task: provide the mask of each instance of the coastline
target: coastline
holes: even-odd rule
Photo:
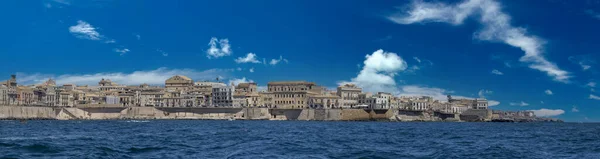
[[[410,122],[563,122],[559,119],[543,118],[511,119],[492,119],[491,110],[486,110],[475,112],[470,115],[464,114],[445,114],[437,112],[418,111],[383,109],[379,110],[359,109],[285,109],[263,108],[221,108],[199,107],[110,107],[106,106],[90,107],[55,107],[41,106],[37,107],[33,106],[0,106],[0,120],[293,120],[316,121],[387,121]]]

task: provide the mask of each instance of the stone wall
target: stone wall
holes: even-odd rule
[[[0,106],[0,119],[46,119],[69,120],[77,119],[84,120],[128,119],[138,119],[142,120],[149,119],[204,119],[225,120],[229,119],[250,120],[315,120],[324,121],[347,120],[386,120],[393,116],[393,111],[383,110],[345,109],[279,109],[257,108],[193,108],[143,107],[35,107],[13,106]]]
[[[56,112],[54,108],[48,107],[27,107],[7,106],[0,106],[0,119],[55,119],[57,115],[57,110]]]

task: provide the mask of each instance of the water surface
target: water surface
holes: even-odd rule
[[[30,121],[23,123],[16,121],[0,121],[0,158],[600,158],[600,124],[560,123],[426,123],[378,122],[328,122],[306,121],[220,121],[198,120],[111,120],[109,121]]]

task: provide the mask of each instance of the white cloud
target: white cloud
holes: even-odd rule
[[[500,104],[500,102],[498,101],[492,100],[488,100],[488,106],[496,106]]]
[[[421,63],[421,60],[417,57],[413,57],[413,59],[414,59],[419,63]]]
[[[521,103],[514,102],[508,103],[512,106],[528,106],[529,104],[524,102],[524,101],[519,102]]]
[[[544,102],[542,101],[539,102],[542,104],[544,104]]]
[[[482,89],[478,92],[479,97],[482,98],[486,98],[485,95],[486,94],[492,94],[493,92],[493,91]]]
[[[600,100],[600,97],[592,94],[590,94],[589,97],[589,99]]]
[[[395,53],[390,52],[386,52],[380,49],[374,52],[370,55],[366,55],[363,68],[356,77],[351,79],[351,81],[347,81],[337,82],[341,85],[347,83],[353,83],[362,88],[367,92],[393,92],[397,91],[396,84],[394,77],[398,72],[404,71],[407,67],[407,63],[399,56]]]
[[[549,95],[553,95],[553,92],[550,90],[545,90],[545,94]]]
[[[138,34],[134,35],[136,36],[137,40],[141,40],[141,36]]]
[[[238,66],[237,71],[242,71],[243,70],[240,66],[239,68]]]
[[[236,63],[261,63],[257,58],[256,54],[252,53],[248,53],[245,57],[239,57],[236,59],[235,60]]]
[[[503,73],[498,70],[495,69],[491,71],[492,74],[501,75],[503,75]]]
[[[279,59],[273,59],[268,63],[271,65],[277,65],[279,62],[284,61],[286,63],[288,63],[288,60],[283,58],[284,57],[280,56]]]
[[[126,48],[121,48],[123,49],[114,49],[114,51],[120,53],[121,56],[127,53],[128,52],[130,52],[130,50]]]
[[[542,117],[546,117],[557,116],[565,113],[565,111],[561,109],[553,109],[555,110],[543,108],[542,109],[536,110],[531,110],[529,111],[533,111],[536,116]]]
[[[571,112],[579,112],[579,110],[576,106],[572,106]]]
[[[229,80],[228,84],[234,83],[232,84],[237,85],[241,83],[247,83],[254,82],[253,80],[247,79],[244,77],[240,79],[233,79]]]
[[[41,74],[37,73],[33,74],[17,73],[19,84],[36,84],[44,82],[49,78],[52,78],[56,80],[57,84],[66,84],[89,85],[97,85],[102,78],[111,80],[119,84],[130,85],[137,85],[145,83],[153,85],[164,85],[165,80],[175,75],[183,75],[191,78],[195,80],[211,80],[217,77],[222,76],[228,77],[230,71],[221,69],[212,69],[201,71],[190,69],[170,69],[162,67],[154,70],[136,71],[128,73],[118,72],[112,72],[81,74],[67,74],[55,76],[56,75]],[[220,79],[224,79],[224,77],[220,77]]]
[[[92,40],[100,40],[103,36],[98,33],[94,27],[90,24],[84,21],[80,20],[77,23],[77,25],[71,26],[69,28],[70,33],[71,33],[78,38]]]
[[[590,83],[586,84],[586,86],[591,87],[596,87],[596,83],[594,82],[588,82]]]
[[[250,68],[249,71],[249,72],[253,73],[254,72],[254,68]]]
[[[232,52],[230,44],[228,39],[219,39],[213,36],[209,42],[209,48],[206,52],[209,59],[213,58],[217,58],[231,55]]]
[[[454,92],[439,88],[431,87],[426,87],[414,85],[407,85],[400,87],[400,89],[394,93],[397,96],[430,96],[434,99],[436,100],[443,101],[441,102],[447,101],[447,95],[453,94]],[[455,99],[459,98],[470,99],[474,99],[473,97],[469,97],[457,95],[452,95],[452,98],[456,98]]]
[[[510,20],[510,16],[501,11],[501,6],[498,2],[491,0],[468,0],[456,5],[448,5],[441,3],[431,3],[420,1],[414,1],[411,6],[411,10],[405,13],[400,13],[386,17],[392,21],[401,24],[411,24],[421,22],[443,22],[450,23],[454,25],[459,25],[463,23],[465,19],[471,16],[479,16],[479,21],[483,26],[482,30],[477,31],[474,35],[477,39],[489,41],[500,41],[514,47],[518,47],[526,53],[520,59],[521,62],[528,63],[530,68],[544,72],[556,81],[567,83],[570,77],[569,72],[562,70],[555,64],[549,61],[542,55],[543,45],[543,40],[527,34],[526,29],[512,26]]]

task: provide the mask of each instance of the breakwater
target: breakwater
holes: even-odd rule
[[[342,121],[367,120],[392,120],[396,112],[392,110],[374,110],[352,109],[281,109],[259,108],[191,108],[169,107],[40,107],[18,106],[0,106],[0,119],[37,119],[60,120],[99,120],[122,119],[138,119],[142,120],[149,119],[194,119],[217,120],[229,120],[233,119],[240,120],[320,120],[325,121],[338,120]]]

